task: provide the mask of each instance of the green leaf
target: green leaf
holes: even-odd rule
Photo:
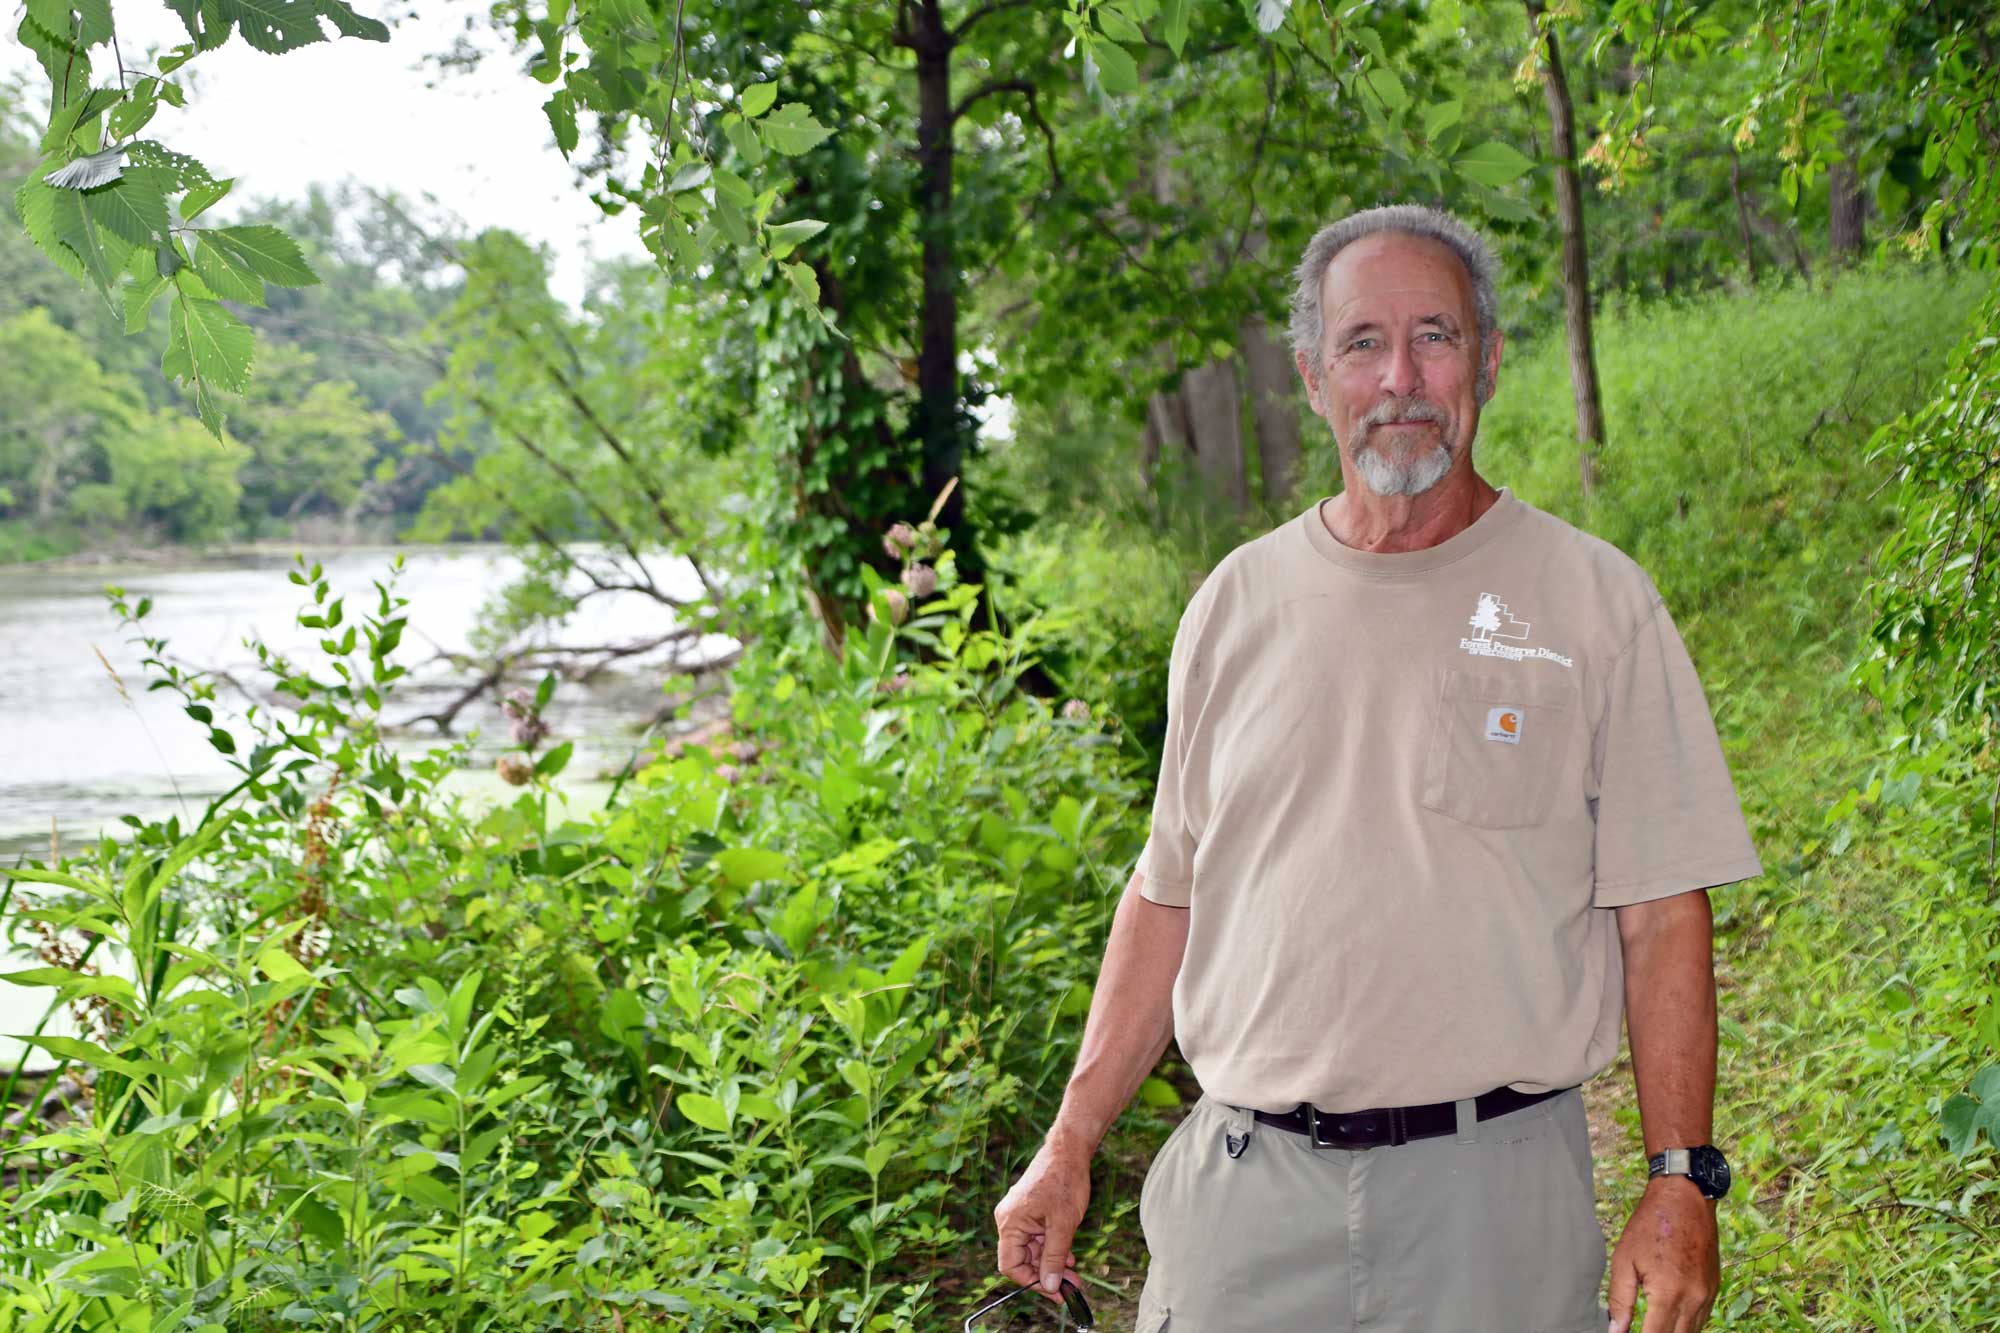
[[[127,335],[143,331],[148,326],[151,309],[168,284],[168,276],[156,273],[148,278],[138,278],[127,283],[120,294]],[[159,253],[164,256],[174,254],[168,247],[162,247]],[[178,265],[178,255],[173,260]]]
[[[816,121],[803,103],[791,102],[783,105],[763,120],[760,129],[762,139],[771,149],[790,156],[796,156],[809,151],[831,136],[831,132]]]
[[[205,231],[203,240],[199,240],[194,247],[194,271],[207,284],[209,290],[224,300],[238,300],[255,307],[264,305],[264,281],[249,270],[226,247],[207,244]]]
[[[822,220],[802,219],[767,227],[766,231],[773,259],[784,259],[802,242],[824,230],[827,224]]]
[[[113,288],[130,248],[129,243],[104,228],[92,215],[81,192],[68,190],[53,191],[52,209],[57,236],[78,256],[89,279],[107,293]]]
[[[676,1099],[675,1104],[685,1118],[695,1125],[718,1132],[727,1133],[731,1127],[730,1119],[724,1105],[714,1097],[697,1093],[682,1093]]]
[[[279,54],[326,39],[318,21],[318,12],[311,0],[203,0],[204,9],[221,17],[225,26],[233,21],[245,42],[255,49],[270,54]]]
[[[371,41],[386,42],[390,39],[390,29],[380,21],[357,14],[344,0],[316,0],[319,13],[331,21],[341,36]]]
[[[228,195],[233,185],[233,178],[215,182],[209,185],[189,188],[180,200],[180,213],[183,222],[190,222],[211,206]]]
[[[1139,1097],[1145,1105],[1164,1108],[1181,1105],[1181,1098],[1177,1090],[1165,1080],[1157,1077],[1148,1077],[1143,1082],[1139,1090]]]
[[[126,145],[133,165],[156,169],[165,185],[187,189],[210,186],[217,183],[204,164],[189,156],[166,148],[156,141],[142,140]]]
[[[1454,160],[1453,167],[1461,176],[1480,184],[1497,187],[1515,179],[1532,169],[1534,163],[1510,145],[1499,141],[1488,141],[1467,151]]]
[[[1189,20],[1192,0],[1166,0],[1163,19],[1163,33],[1165,40],[1177,59],[1181,57],[1189,27]]]
[[[1115,96],[1131,92],[1138,86],[1137,66],[1134,57],[1120,45],[1108,40],[1092,40],[1087,47],[1088,56],[1097,72],[1098,83],[1105,93]]]
[[[557,91],[545,102],[543,108],[548,119],[558,148],[567,157],[577,149],[579,138],[574,95],[565,87]]]
[[[1105,36],[1120,43],[1144,44],[1144,34],[1132,20],[1111,6],[1099,5],[1093,11],[1093,15]]]
[[[798,295],[808,304],[816,309],[819,303],[820,296],[817,276],[813,269],[803,263],[786,263],[781,265],[785,275]]]
[[[86,276],[85,267],[79,255],[61,239],[58,223],[59,199],[61,209],[82,210],[73,192],[55,190],[33,177],[23,181],[15,193],[16,214],[38,249],[70,277],[80,279]]]
[[[1955,1157],[1963,1157],[1970,1152],[1977,1139],[1977,1120],[1982,1109],[1981,1102],[1960,1093],[1947,1100],[1940,1112],[1941,1131],[1949,1151]]]
[[[1453,99],[1430,106],[1424,114],[1424,131],[1426,139],[1434,143],[1446,129],[1458,123],[1462,117],[1463,109],[1461,101]]]
[[[256,224],[207,229],[202,234],[202,243],[222,246],[245,268],[267,281],[286,287],[303,287],[317,285],[320,280],[306,262],[295,241],[275,226]]]
[[[178,294],[171,324],[170,341],[161,367],[168,378],[239,393],[244,389],[255,348],[253,331],[217,301],[190,297]]]
[[[156,171],[144,168],[129,168],[118,181],[84,192],[83,201],[92,221],[103,230],[133,245],[151,248],[167,231],[169,224],[164,185]]]
[[[408,1072],[420,1082],[437,1090],[456,1095],[457,1074],[449,1067],[441,1064],[425,1063],[411,1066]]]
[[[573,741],[564,741],[545,752],[536,762],[534,771],[538,776],[553,777],[561,773],[570,760],[573,750]]]
[[[266,948],[257,958],[257,967],[271,981],[311,981],[311,973],[295,959],[281,948]]]
[[[1410,104],[1409,95],[1394,70],[1386,66],[1376,66],[1362,74],[1362,80],[1368,90],[1379,102],[1390,116],[1399,116]]]
[[[55,112],[40,142],[43,152],[55,152],[64,148],[80,125],[95,126],[98,117],[106,110],[123,102],[125,95],[122,89],[113,86],[84,89]],[[91,157],[103,156],[103,152],[96,152]],[[67,188],[86,188],[70,184]],[[115,153],[120,150],[114,148],[106,151]]]
[[[1377,67],[1390,67],[1392,63],[1380,36],[1374,29],[1365,27],[1355,27],[1351,33],[1352,39],[1365,50]]]
[[[765,114],[774,105],[778,90],[775,82],[765,82],[750,85],[743,90],[740,99],[742,113],[746,118],[755,119]]]
[[[1082,807],[1073,795],[1063,794],[1058,800],[1051,814],[1051,826],[1060,838],[1074,845],[1080,838],[1082,818]]]
[[[685,164],[678,169],[667,186],[667,193],[676,193],[702,186],[710,180],[713,173],[711,165],[705,161],[696,161]]]
[[[764,158],[764,149],[754,127],[741,117],[728,119],[723,126],[724,135],[742,157],[746,163],[752,166],[758,165]]]
[[[714,859],[726,881],[737,887],[746,887],[762,880],[783,878],[790,868],[790,860],[785,854],[767,849],[753,848],[731,848],[718,853]]]

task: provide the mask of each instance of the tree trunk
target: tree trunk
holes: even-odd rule
[[[1141,475],[1149,490],[1156,488],[1159,463],[1163,455],[1179,455],[1182,451],[1192,452],[1192,446],[1181,393],[1177,387],[1174,391],[1155,392],[1148,400],[1146,423],[1142,436]]]
[[[1864,226],[1866,200],[1860,189],[1857,174],[1851,160],[1843,155],[1830,165],[1828,173],[1829,210],[1828,237],[1831,263],[1836,267],[1845,267],[1860,258],[1864,247]]]
[[[1595,461],[1604,444],[1605,431],[1595,363],[1586,243],[1574,137],[1574,117],[1554,27],[1540,24],[1546,8],[1541,0],[1525,0],[1531,39],[1544,42],[1543,87],[1551,119],[1557,207],[1562,240],[1561,259],[1571,374],[1576,407],[1580,474],[1584,499],[1590,499],[1595,485]]]
[[[1239,383],[1234,361],[1212,360],[1186,373],[1180,390],[1199,470],[1209,495],[1227,502],[1232,513],[1241,515],[1247,499]]]
[[[1754,287],[1758,279],[1758,273],[1748,212],[1740,179],[1740,155],[1732,146],[1731,155],[1730,182],[1732,196],[1738,217],[1740,239],[1744,254],[1750,283]]]
[[[1263,315],[1256,313],[1242,323],[1240,341],[1256,433],[1261,479],[1261,497],[1267,505],[1289,504],[1299,479],[1297,475],[1301,456],[1301,429],[1295,398],[1296,372],[1287,345],[1276,337]]]
[[[959,573],[970,581],[984,581],[984,561],[965,515],[964,455],[970,423],[961,410],[957,364],[957,292],[952,215],[954,179],[953,119],[950,98],[951,36],[945,22],[941,0],[920,0],[909,8],[914,22],[909,41],[915,54],[919,115],[917,142],[922,279],[917,401],[912,425],[921,443],[923,491],[933,500],[954,477],[959,480],[936,520],[949,531]]]

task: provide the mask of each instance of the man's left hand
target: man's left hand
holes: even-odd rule
[[[1705,1324],[1721,1284],[1715,1205],[1685,1176],[1662,1176],[1651,1180],[1611,1256],[1608,1302],[1611,1319],[1608,1333],[1629,1333],[1637,1295],[1643,1290],[1647,1302],[1643,1333],[1697,1333]]]

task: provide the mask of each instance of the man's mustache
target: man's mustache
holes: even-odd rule
[[[1420,397],[1406,399],[1388,399],[1369,411],[1362,420],[1363,430],[1393,422],[1407,422],[1422,421],[1444,426],[1448,417],[1442,408]]]

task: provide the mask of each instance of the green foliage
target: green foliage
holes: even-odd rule
[[[613,1329],[645,1316],[689,1328],[908,1328],[934,1306],[922,1267],[983,1235],[982,1193],[1023,1148],[1013,1126],[1049,1115],[1068,1067],[1113,899],[1143,833],[1142,787],[1112,737],[1019,691],[1042,634],[1031,626],[1006,639],[969,627],[981,589],[952,581],[947,555],[938,589],[900,626],[852,627],[844,655],[772,632],[735,669],[732,739],[642,765],[589,823],[563,819],[550,785],[563,745],[532,767],[512,804],[470,811],[440,791],[465,744],[409,759],[384,745],[381,716],[401,683],[402,604],[391,576],[366,597],[344,595],[302,562],[300,625],[321,635],[310,661],[257,649],[265,676],[291,707],[224,718],[211,681],[174,666],[143,625],[151,604],[112,595],[156,677],[243,776],[193,824],[143,822],[59,866],[13,871],[9,922],[103,941],[91,953],[44,945],[45,966],[15,976],[85,1010],[89,1036],[36,1043],[93,1082],[76,1121],[5,1145],[22,1182],[5,1212],[0,1325],[25,1330],[164,1320],[235,1327]]]
[[[39,142],[43,160],[15,191],[14,209],[39,249],[61,269],[94,287],[111,303],[141,314],[164,292],[173,298],[169,341],[161,365],[168,377],[185,385],[205,426],[220,441],[224,424],[217,393],[242,391],[255,344],[249,328],[220,302],[225,299],[262,305],[265,285],[309,286],[318,281],[290,239],[269,226],[196,227],[192,221],[229,189],[201,164],[153,139],[138,138],[163,105],[180,107],[186,92],[172,75],[237,32],[254,49],[275,54],[326,39],[323,17],[342,35],[385,42],[389,30],[379,22],[359,16],[342,0],[170,0],[191,40],[159,56],[156,70],[129,81],[117,43],[112,11],[103,0],[39,0],[27,7],[16,36],[36,56],[51,84],[48,120]],[[106,49],[114,57],[116,85],[93,83],[92,58]]]

